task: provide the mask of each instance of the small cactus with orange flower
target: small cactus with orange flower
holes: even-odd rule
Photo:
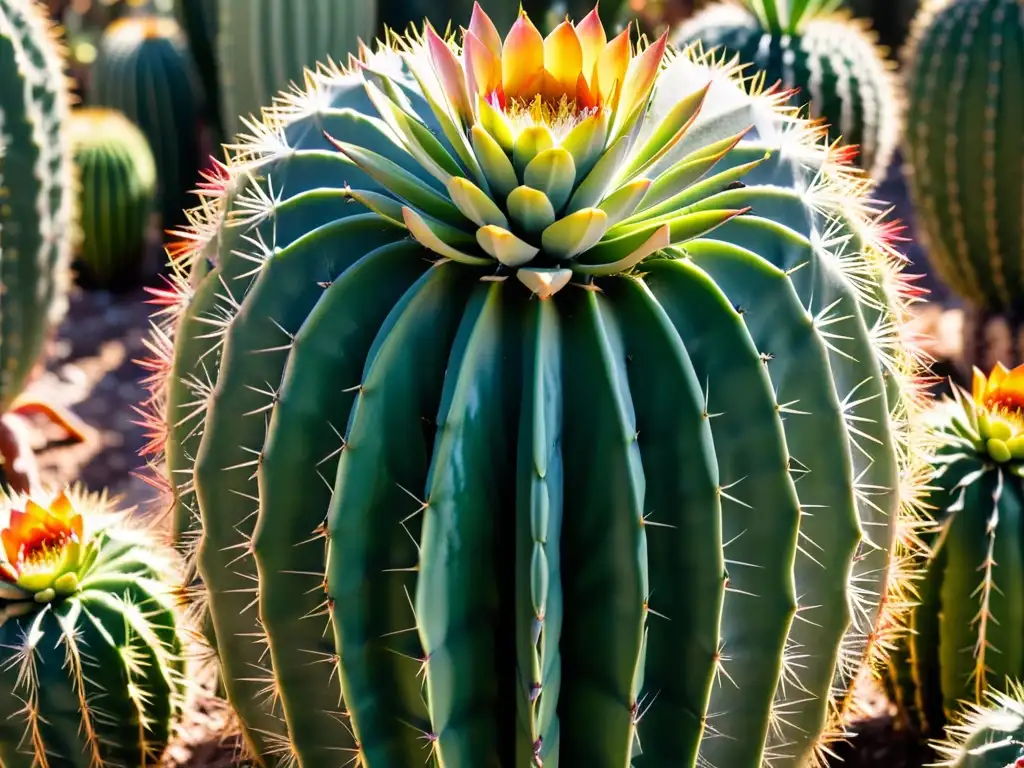
[[[714,57],[604,29],[596,10],[543,36],[524,13],[504,37],[478,6],[462,34],[444,39],[429,27],[308,75],[306,89],[281,98],[208,181],[174,261],[176,290],[165,293],[154,339],[153,445],[164,449],[179,539],[198,565],[225,688],[253,753],[267,765],[412,765],[717,766],[806,766],[840,733],[853,677],[884,652],[901,606],[917,479],[917,362],[898,332],[909,294],[865,178],[785,103],[787,96]]]
[[[920,604],[911,611],[912,633],[906,641],[901,663],[893,665],[896,698],[906,714],[925,731],[936,736],[963,701],[982,705],[987,688],[1000,688],[1008,678],[1024,677],[1024,601],[1017,590],[1024,582],[1024,442],[1024,366],[1010,370],[998,363],[988,377],[975,367],[972,393],[955,388],[953,397],[936,406],[931,415],[935,437],[933,490],[928,501],[936,509],[936,529],[930,536],[930,553],[925,574],[919,585]]]
[[[1008,680],[1005,692],[986,690],[984,702],[970,704],[957,714],[955,722],[947,727],[945,739],[933,743],[941,761],[934,765],[944,768],[1024,768],[1024,686],[1015,680]]]
[[[184,694],[183,656],[171,590],[172,560],[125,526],[104,496],[87,494],[75,489],[55,494],[49,501],[30,497],[5,498],[0,504],[0,751],[0,762],[5,768],[139,766],[155,764],[166,745]]]

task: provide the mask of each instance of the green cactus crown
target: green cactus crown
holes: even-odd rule
[[[807,21],[834,13],[843,6],[843,0],[738,0],[739,4],[747,9],[756,17],[763,28],[774,34],[799,34],[803,26]]]

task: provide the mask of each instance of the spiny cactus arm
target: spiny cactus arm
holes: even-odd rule
[[[483,282],[471,291],[449,357],[437,418],[437,428],[431,465],[426,479],[419,570],[414,603],[422,646],[434,752],[441,764],[495,766],[502,765],[502,739],[498,738],[500,702],[514,698],[515,670],[511,663],[488,676],[479,671],[492,668],[493,659],[513,652],[511,631],[496,637],[493,627],[503,625],[497,610],[497,572],[513,572],[511,561],[500,565],[498,571],[488,566],[510,560],[515,555],[503,542],[514,524],[514,464],[510,463],[507,414],[514,412],[505,401],[519,394],[517,339],[522,330],[507,328],[505,303],[516,301],[500,282]]]
[[[724,597],[726,567],[722,553],[721,506],[718,470],[704,385],[698,378],[687,350],[668,313],[641,281],[621,280],[608,285],[607,294],[615,304],[626,346],[630,351],[627,367],[641,455],[645,471],[644,530],[647,536],[650,620],[656,629],[648,634],[645,655],[645,677],[661,681],[656,692],[646,689],[636,712],[641,757],[634,758],[657,766],[662,760],[696,759],[706,724],[699,713],[706,712],[719,663],[719,625]],[[707,597],[692,601],[690,589]],[[675,587],[681,582],[691,586],[683,592]],[[693,514],[696,509],[711,511]]]
[[[204,431],[196,461],[196,490],[201,509],[217,510],[217,515],[203,516],[204,534],[199,553],[199,567],[207,586],[215,620],[217,640],[231,703],[266,722],[266,733],[283,733],[284,723],[272,715],[277,706],[277,685],[268,671],[266,681],[259,681],[263,653],[262,643],[248,634],[238,635],[236,624],[217,624],[216,616],[224,622],[258,606],[258,592],[239,563],[251,566],[251,536],[258,507],[256,476],[265,438],[266,408],[274,393],[266,393],[267,383],[279,387],[290,341],[322,292],[319,284],[342,272],[362,253],[395,240],[399,230],[371,214],[361,214],[321,226],[282,249],[249,255],[240,253],[222,263],[224,273],[245,275],[254,259],[259,266],[258,276],[247,294],[245,304],[225,336],[218,383],[209,402]],[[346,238],[349,248],[334,247],[339,238]],[[249,737],[258,740],[268,738],[250,729]],[[230,603],[234,609],[223,613],[224,603]]]
[[[282,382],[273,405],[259,473],[260,518],[253,534],[252,548],[261,582],[259,600],[261,621],[270,637],[272,660],[285,712],[305,713],[294,717],[289,733],[299,759],[324,759],[331,754],[328,736],[334,732],[319,721],[338,708],[340,691],[333,676],[339,673],[333,635],[324,631],[322,618],[330,613],[326,576],[310,564],[323,561],[323,550],[327,540],[326,517],[349,412],[358,391],[365,357],[390,308],[429,266],[414,243],[403,241],[372,250],[331,282],[295,336]],[[331,669],[333,685],[323,685],[326,670]],[[396,526],[394,531],[380,530],[381,535],[402,534]],[[410,742],[417,735],[410,729]],[[361,731],[355,735],[363,744]]]
[[[562,667],[559,702],[561,730],[559,760],[567,764],[628,763],[633,752],[642,694],[644,653],[647,633],[648,566],[643,502],[644,478],[631,393],[629,389],[621,323],[609,301],[594,291],[578,291],[566,309],[563,391],[573,393],[565,399],[564,465],[567,483],[578,490],[565,498],[561,536],[564,567],[562,574],[564,624],[561,637]],[[587,732],[583,725],[602,722],[601,732]],[[604,413],[606,418],[592,419],[594,413]]]
[[[425,487],[443,374],[465,302],[474,280],[455,263],[433,266],[401,297],[382,326],[369,353],[348,424],[348,439],[340,458],[328,520],[329,550],[326,569],[334,632],[341,661],[340,675],[347,707],[365,759],[396,765],[423,760],[431,725],[417,676],[426,660],[416,628],[419,618],[414,609],[415,571],[420,560],[416,540],[424,509],[417,490]],[[405,722],[410,727],[396,730],[394,722]],[[390,510],[390,515],[382,520],[378,510]],[[403,434],[403,440],[388,439]]]
[[[798,735],[818,732],[827,718],[828,694],[837,663],[836,651],[852,620],[846,596],[850,571],[861,536],[854,489],[852,450],[829,363],[827,341],[795,290],[788,274],[751,252],[727,243],[708,239],[687,243],[687,250],[695,265],[705,270],[742,311],[743,318],[771,378],[781,416],[801,510],[799,551],[794,570],[800,612],[789,634],[783,684],[778,695],[779,705],[787,714],[777,726],[788,733],[781,740],[797,755],[809,746],[809,737]],[[770,251],[774,232],[763,227],[761,251]],[[799,353],[799,365],[792,363]],[[825,654],[815,649],[831,649]],[[808,702],[807,691],[814,694]]]
[[[943,700],[948,714],[952,713],[961,701],[982,701],[984,690],[991,681],[1000,681],[1024,667],[1024,607],[1012,587],[1024,582],[1024,564],[1020,553],[1021,502],[1011,485],[1002,478],[1000,470],[990,470],[961,489],[962,507],[950,511],[949,530],[942,545],[946,559],[941,594],[943,617],[939,634]]]
[[[518,437],[516,535],[516,601],[517,717],[515,762],[525,764],[539,754],[541,761],[558,754],[559,724],[556,708],[561,676],[560,642],[563,613],[560,535],[562,525],[564,477],[562,451],[564,416],[563,399],[550,393],[561,393],[563,324],[554,301],[536,301],[528,308],[523,343],[523,380],[521,414]]]
[[[1000,683],[1001,688],[986,691],[983,702],[966,704],[957,714],[955,721],[946,728],[946,739],[931,743],[941,761],[935,764],[944,768],[1018,768],[1024,764],[1024,688],[1014,677]]]
[[[939,648],[941,605],[941,590],[946,564],[945,549],[938,542],[928,561],[923,578],[918,588],[919,604],[913,608],[909,622],[910,634],[908,640],[911,672],[915,689],[913,704],[919,714],[925,732],[937,733],[945,721],[944,703],[942,698]]]
[[[728,724],[711,723],[701,748],[701,756],[713,764],[756,764],[761,758],[772,712],[772,700],[782,672],[786,639],[796,607],[792,570],[796,555],[799,503],[788,469],[788,457],[771,382],[738,312],[716,284],[698,267],[683,261],[657,260],[650,262],[647,284],[671,317],[690,354],[698,379],[704,382],[711,425],[720,472],[724,547],[727,575],[719,654],[721,685],[714,688],[708,712],[730,712]],[[726,343],[732,352],[727,357],[716,353]],[[745,680],[742,692],[728,680]]]

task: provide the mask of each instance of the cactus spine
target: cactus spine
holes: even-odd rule
[[[39,765],[78,768],[155,765],[164,749],[184,694],[183,658],[170,589],[171,561],[111,515],[106,497],[75,492],[58,494],[49,504],[21,498],[5,499],[0,510],[3,541],[0,572],[0,760],[6,768],[31,768]]]
[[[1019,341],[1024,289],[1024,230],[1020,224],[1024,207],[1024,149],[1020,128],[1024,112],[1018,96],[1024,89],[1024,6],[1017,0],[960,0],[926,3],[914,23],[905,57],[908,130],[905,139],[910,191],[930,260],[940,277],[972,306],[965,344],[968,368],[975,363],[988,369],[998,360],[1010,365],[1021,363]]]
[[[66,311],[73,242],[74,203],[74,171],[69,136],[65,128],[70,110],[69,90],[62,59],[63,52],[43,8],[32,0],[0,0],[0,123],[4,129],[0,157],[0,285],[4,291],[0,316],[0,413],[6,413],[22,391],[41,354],[48,335]]]
[[[781,81],[786,89],[797,89],[791,103],[808,106],[810,116],[828,125],[831,139],[858,146],[858,163],[877,179],[885,176],[901,129],[893,65],[877,46],[866,22],[835,10],[838,3],[833,0],[815,0],[793,4],[792,14],[787,3],[770,0],[762,2],[745,1],[739,4],[719,3],[706,7],[681,26],[676,37],[681,44],[701,41],[706,50],[721,49],[723,53],[751,65],[751,73],[764,71],[765,83]]]
[[[270,106],[273,97],[294,83],[302,85],[305,70],[330,61],[342,62],[357,51],[359,39],[369,43],[375,38],[377,13],[375,0],[292,0],[287,6],[276,0],[216,0],[219,9],[217,47],[221,84],[222,120],[228,136],[246,132],[245,119],[259,117],[261,108]]]
[[[141,128],[147,138],[156,161],[162,227],[167,230],[185,221],[183,211],[195,201],[189,191],[200,166],[200,99],[198,78],[181,28],[173,18],[143,15],[125,17],[111,24],[102,36],[93,74],[89,101],[94,105],[116,109]]]
[[[1015,588],[1024,582],[1024,547],[1021,532],[1024,521],[1024,490],[1020,478],[1024,449],[1024,367],[1009,371],[999,364],[988,378],[975,368],[972,393],[955,390],[955,397],[935,408],[932,415],[936,437],[934,490],[928,501],[938,512],[926,572],[918,588],[921,602],[911,612],[911,629],[899,663],[892,664],[898,704],[924,731],[936,736],[963,700],[982,705],[986,689],[1001,686],[1006,679],[1024,677],[1024,604]]]
[[[106,288],[130,287],[138,278],[144,258],[147,234],[155,200],[156,184],[155,162],[145,135],[122,114],[113,110],[92,108],[74,110],[71,121],[76,164],[80,177],[80,219],[83,239],[79,254],[83,276],[93,285]]]
[[[366,56],[352,69],[322,68],[304,91],[285,98],[205,186],[190,242],[176,253],[176,282],[154,339],[154,441],[163,445],[181,539],[199,561],[227,695],[238,711],[251,750],[264,765],[317,765],[343,751],[370,766],[408,766],[424,760],[424,739],[436,765],[496,765],[515,749],[515,765],[660,765],[796,766],[815,761],[839,731],[852,680],[866,659],[879,660],[901,608],[917,481],[915,359],[893,332],[908,299],[885,234],[865,197],[866,181],[823,144],[821,130],[793,116],[776,91],[747,91],[735,68],[658,41],[633,52],[628,33],[608,43],[596,14],[555,28],[546,44],[524,14],[504,41],[477,7],[462,50],[429,30]],[[481,56],[468,84],[460,67]]]
[[[959,714],[956,724],[947,727],[947,739],[934,745],[942,760],[938,765],[947,768],[1024,768],[1024,689],[1019,682],[1007,681],[1008,692],[987,691],[984,704],[972,704]]]

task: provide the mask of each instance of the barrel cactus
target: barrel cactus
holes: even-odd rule
[[[936,744],[936,749],[942,759],[939,765],[949,768],[1024,768],[1024,686],[1012,680],[1007,683],[1008,692],[987,691],[984,704],[972,704],[959,714],[957,722],[947,729],[947,739]]]
[[[0,144],[0,283],[3,310],[0,314],[0,458],[3,462],[0,474],[17,490],[27,490],[37,478],[31,446],[18,414],[43,409],[77,437],[84,437],[83,428],[73,416],[24,394],[25,387],[40,361],[46,342],[66,311],[75,218],[74,171],[69,132],[66,127],[70,106],[69,82],[64,71],[63,48],[44,7],[33,0],[0,0],[0,123],[3,127],[3,140]]]
[[[869,183],[773,90],[751,89],[733,65],[658,41],[632,45],[629,30],[609,41],[595,12],[542,36],[523,14],[504,40],[477,6],[460,45],[429,28],[309,76],[306,91],[285,96],[206,182],[154,325],[152,449],[162,448],[181,546],[195,555],[225,687],[254,756],[264,765],[327,764],[342,753],[366,766],[497,765],[808,765],[840,734],[853,677],[889,647],[903,604],[921,469],[915,447],[919,410],[915,355],[895,330],[910,296],[883,224],[865,197]]]
[[[86,108],[72,111],[71,128],[76,164],[80,177],[80,220],[82,231],[79,268],[85,281],[92,286],[116,289],[135,285],[144,262],[146,240],[155,198],[156,173],[155,162],[145,135],[119,111],[100,108]]]
[[[134,15],[119,19],[107,27],[101,39],[90,86],[89,101],[92,105],[118,110],[139,127],[147,137],[156,162],[160,213],[164,230],[185,223],[183,211],[195,202],[190,192],[201,164],[200,138],[201,122],[201,100],[199,80],[182,30],[174,18],[152,15]]]
[[[138,766],[155,764],[166,744],[184,694],[183,654],[174,611],[172,559],[150,546],[145,538],[128,528],[104,496],[74,489],[56,494],[51,500],[16,497],[3,499],[0,510],[0,761],[6,768]]]
[[[935,476],[929,502],[937,511],[938,528],[933,535],[925,574],[918,586],[920,604],[911,611],[912,634],[905,639],[905,651],[894,659],[896,698],[906,714],[924,731],[936,737],[962,701],[983,704],[987,689],[1000,687],[1005,680],[1024,677],[1024,603],[1014,588],[1024,582],[1024,541],[1021,536],[1024,514],[1024,489],[1020,479],[1024,461],[1024,366],[1011,370],[998,364],[988,377],[976,368],[971,394],[956,388],[954,397],[936,406],[931,415],[932,428],[939,441],[934,451]]]
[[[808,105],[810,116],[828,123],[831,137],[858,148],[858,163],[877,179],[885,176],[901,130],[893,63],[886,59],[866,21],[851,18],[846,11],[837,11],[838,0],[811,0],[792,4],[775,0],[744,0],[740,3],[716,3],[702,9],[678,29],[677,40],[683,43],[700,40],[707,49],[717,48],[751,66],[751,74],[763,71],[767,83],[781,81],[786,89],[794,89],[792,104]]]
[[[1024,145],[1021,141],[1019,95],[1024,87],[1024,6],[1017,0],[941,0],[926,3],[916,18],[905,55],[907,132],[904,141],[911,198],[930,262],[944,282],[967,303],[964,356],[968,374],[973,364],[988,370],[998,361],[1012,366],[1023,361],[1020,341],[1024,323],[1024,236],[1020,224],[1024,198]]]
[[[302,84],[306,69],[329,59],[345,61],[350,53],[356,52],[360,41],[372,41],[376,33],[377,12],[375,0],[292,0],[286,5],[277,0],[216,0],[219,10],[217,44],[217,55],[219,66],[222,121],[228,137],[245,131],[245,121],[252,117],[259,118],[261,108],[269,106],[274,96],[294,83]]]

